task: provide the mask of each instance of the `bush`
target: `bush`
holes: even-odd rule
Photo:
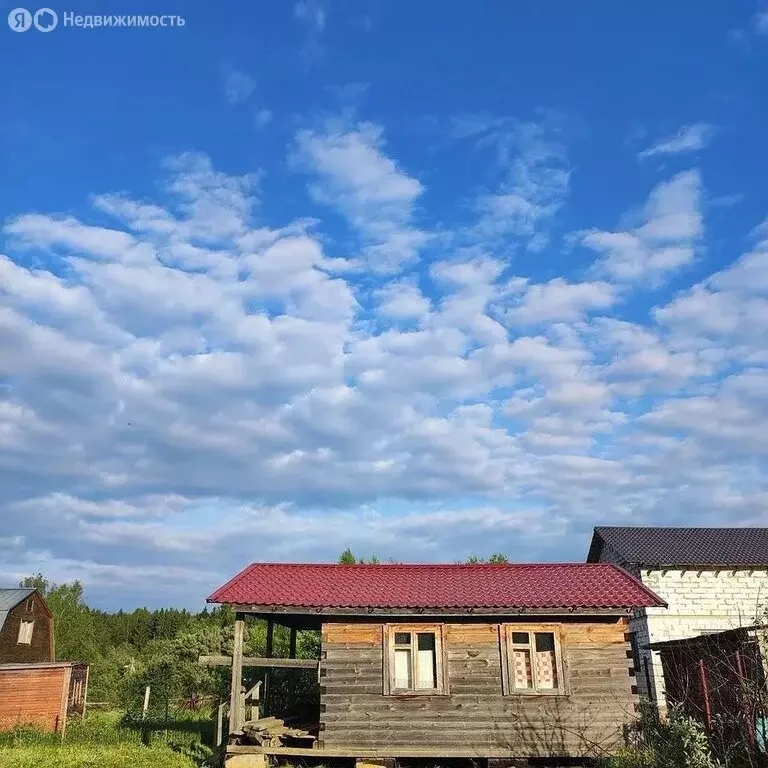
[[[671,707],[665,720],[661,719],[656,705],[644,699],[640,705],[640,713],[637,722],[632,726],[628,735],[629,746],[618,753],[602,762],[602,768],[718,768],[719,764],[710,754],[707,736],[701,724],[685,714],[677,707]]]

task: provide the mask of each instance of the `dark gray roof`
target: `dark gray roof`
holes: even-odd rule
[[[704,567],[729,566],[768,566],[768,528],[623,527],[595,526],[587,562],[598,562],[604,545],[608,545],[626,564],[651,567],[670,566],[700,566]]]
[[[9,611],[25,600],[36,591],[33,589],[14,588],[12,589],[0,589],[0,631],[2,630]]]

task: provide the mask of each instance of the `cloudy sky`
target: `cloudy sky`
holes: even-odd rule
[[[63,12],[102,13],[103,3],[56,8],[61,22],[51,33],[0,31],[0,581],[9,585],[38,569],[56,581],[80,578],[92,603],[112,609],[147,604],[197,607],[210,591],[250,561],[333,561],[342,549],[406,561],[448,561],[502,550],[516,561],[584,559],[593,524],[768,525],[768,110],[768,7],[748,2],[610,3],[357,1],[278,3],[125,3],[113,13],[177,13],[186,19],[183,28],[76,28],[62,26]]]

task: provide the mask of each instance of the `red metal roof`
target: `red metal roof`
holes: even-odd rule
[[[209,602],[240,605],[281,606],[316,608],[475,608],[546,609],[551,608],[608,609],[666,605],[663,601],[639,581],[617,566],[605,563],[591,564],[429,565],[355,565],[254,563],[208,597]]]

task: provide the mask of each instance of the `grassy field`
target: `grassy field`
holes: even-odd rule
[[[122,718],[120,713],[92,713],[83,720],[70,720],[64,740],[58,736],[23,727],[0,735],[0,768],[207,768],[213,764],[211,750],[202,743],[208,724],[203,718],[188,716],[172,720],[167,724],[150,723],[142,727]]]

